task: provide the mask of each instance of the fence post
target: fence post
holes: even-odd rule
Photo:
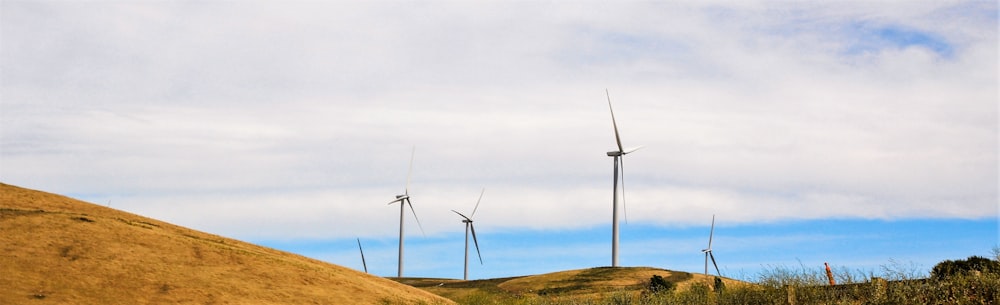
[[[796,295],[795,286],[789,285],[784,285],[784,289],[786,292],[786,304],[789,305],[796,305],[797,301],[796,300]]]

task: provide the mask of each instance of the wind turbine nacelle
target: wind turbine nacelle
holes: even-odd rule
[[[609,151],[608,153],[607,151],[607,156],[615,157],[618,156],[622,156],[623,154],[623,152],[619,151]]]
[[[408,198],[408,195],[397,195],[395,196],[397,200],[398,199]]]

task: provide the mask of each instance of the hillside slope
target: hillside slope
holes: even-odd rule
[[[0,304],[282,304],[447,304],[451,301],[419,289],[353,270],[297,255],[193,230],[148,218],[61,196],[0,183],[0,288]]]
[[[393,279],[400,282],[429,291],[456,301],[480,298],[491,299],[502,299],[514,296],[518,299],[540,298],[546,300],[560,300],[571,303],[586,303],[603,298],[611,294],[624,293],[638,294],[645,290],[652,276],[657,275],[676,285],[676,290],[683,291],[688,289],[693,285],[702,285],[710,287],[714,285],[714,276],[647,267],[598,267],[588,269],[570,270],[544,274],[506,278],[466,281],[443,279],[425,279],[413,278]],[[727,287],[741,286],[747,283],[727,278],[722,278]]]

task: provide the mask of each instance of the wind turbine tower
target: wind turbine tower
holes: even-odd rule
[[[413,157],[415,153],[415,146],[412,153],[411,151],[411,156],[404,194],[400,195],[396,195],[396,199],[388,203],[390,205],[399,201],[400,205],[399,239],[398,268],[397,277],[403,277],[404,240],[404,226],[405,206],[409,206],[413,214],[422,233],[423,233],[422,228],[413,208],[408,191],[410,180],[412,173]]]
[[[619,179],[621,176],[622,184],[622,202],[624,207],[624,191],[623,156],[639,149],[641,146],[625,150],[622,144],[611,104],[610,95],[606,88],[606,93],[612,120],[618,150],[614,151],[608,151],[606,156],[613,157],[614,161],[613,196],[613,221],[612,244],[612,267],[617,267],[619,260],[619,228],[618,199]],[[621,171],[618,170],[621,166]]]

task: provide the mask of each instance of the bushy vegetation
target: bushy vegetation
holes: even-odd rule
[[[983,273],[1000,273],[1000,261],[992,260],[982,257],[976,256],[972,256],[964,260],[946,260],[939,263],[931,271],[932,278],[939,279],[943,279],[957,275]]]
[[[667,281],[662,277],[658,275],[653,275],[651,278],[646,290],[651,293],[667,293],[672,292],[675,288],[675,284]]]
[[[746,304],[959,304],[1000,304],[1000,272],[993,272],[992,266],[1000,266],[1000,261],[973,257],[959,261],[944,261],[935,267],[935,276],[927,277],[926,273],[921,273],[914,267],[892,262],[887,266],[883,266],[881,272],[852,272],[841,269],[835,273],[839,285],[830,286],[823,269],[773,267],[759,274],[756,279],[744,285],[732,284],[726,287],[720,278],[693,284],[681,290],[661,277],[653,276],[643,291],[622,290],[589,299],[571,298],[561,298],[557,296],[509,295],[498,298],[494,295],[478,294],[471,295],[465,300],[458,300],[462,304],[561,305],[565,304],[607,305],[709,304],[713,305]],[[937,277],[938,273],[949,275]]]

